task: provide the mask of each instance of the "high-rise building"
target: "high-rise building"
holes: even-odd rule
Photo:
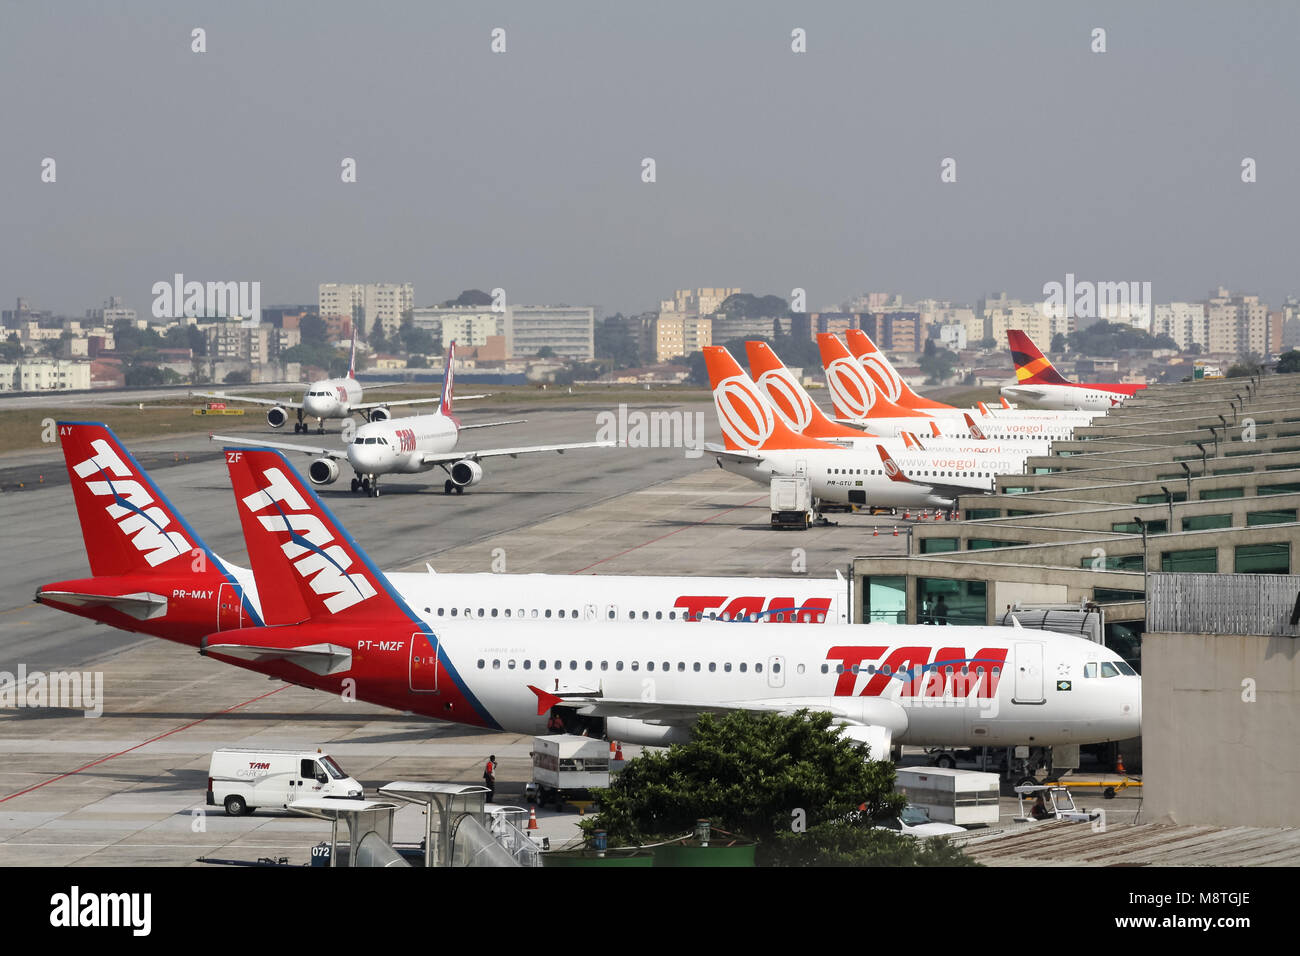
[[[319,315],[328,322],[344,317],[355,320],[359,333],[364,337],[371,335],[377,325],[383,328],[385,336],[391,336],[399,329],[404,314],[413,310],[413,284],[381,283],[364,284],[326,283],[318,287]]]
[[[591,307],[545,306],[512,305],[507,305],[505,326],[506,354],[511,358],[522,358],[534,356],[543,348],[548,348],[555,357],[587,362],[594,358],[594,341],[595,309]]]
[[[656,337],[655,355],[657,362],[661,364],[675,358],[691,355],[712,344],[712,337],[714,320],[707,317],[679,312],[670,311],[660,313],[655,325]]]

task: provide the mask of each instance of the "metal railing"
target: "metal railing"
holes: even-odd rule
[[[1300,625],[1295,623],[1300,605],[1300,575],[1184,573],[1166,573],[1150,572],[1147,581],[1147,632],[1159,632],[1285,636],[1300,637]]]

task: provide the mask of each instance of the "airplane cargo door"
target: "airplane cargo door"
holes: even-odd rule
[[[785,662],[783,657],[777,656],[772,656],[767,659],[768,679],[768,685],[772,688],[780,688],[784,686],[785,680]]]
[[[1038,704],[1045,703],[1043,688],[1043,649],[1040,643],[1016,643],[1015,648],[1015,658],[1016,670],[1014,704]]]
[[[429,635],[422,632],[416,632],[411,635],[410,648],[409,687],[412,692],[438,693],[438,640],[436,635]]]
[[[217,631],[237,629],[243,627],[243,603],[242,586],[223,582],[219,587],[217,606]]]

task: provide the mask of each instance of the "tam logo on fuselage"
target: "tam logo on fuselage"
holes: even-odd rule
[[[408,453],[416,450],[416,438],[413,430],[409,428],[394,429],[394,434],[398,442],[400,453]]]
[[[272,467],[263,471],[264,489],[242,498],[242,505],[257,516],[263,527],[272,533],[287,532],[290,538],[281,544],[281,549],[294,568],[331,613],[337,613],[374,596],[378,592],[364,574],[348,574],[352,561],[347,552],[337,544],[321,518],[311,511],[307,502],[280,469]],[[270,516],[258,513],[276,505],[276,513]]]
[[[880,646],[835,646],[828,649],[827,660],[836,664],[834,671],[838,675],[834,696],[855,696],[860,674],[869,678],[856,696],[882,696],[894,681],[901,682],[900,697],[941,697],[948,693],[953,697],[995,698],[1008,654],[1007,648],[985,648],[968,657],[963,647],[933,648],[925,646],[891,647]]]
[[[85,480],[85,488],[96,496],[111,496],[114,502],[106,506],[106,511],[152,568],[191,551],[191,544],[181,532],[166,530],[171,521],[169,515],[160,507],[149,507],[155,500],[146,486],[133,478],[131,469],[118,455],[109,443],[101,439],[92,440],[93,456],[73,467],[74,474]],[[96,474],[103,480],[88,480]]]

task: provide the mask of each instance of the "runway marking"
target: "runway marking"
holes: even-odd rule
[[[141,748],[152,743],[211,719],[234,711],[295,685],[285,684],[280,687],[266,693],[172,729],[133,746],[85,764],[71,771],[63,773],[27,788],[0,798],[1,803],[33,791]]]
[[[609,556],[580,569],[570,572],[570,574],[579,574],[599,565],[681,532],[698,526],[762,500],[767,496],[760,495],[731,508],[719,512],[703,520],[690,524]]]

